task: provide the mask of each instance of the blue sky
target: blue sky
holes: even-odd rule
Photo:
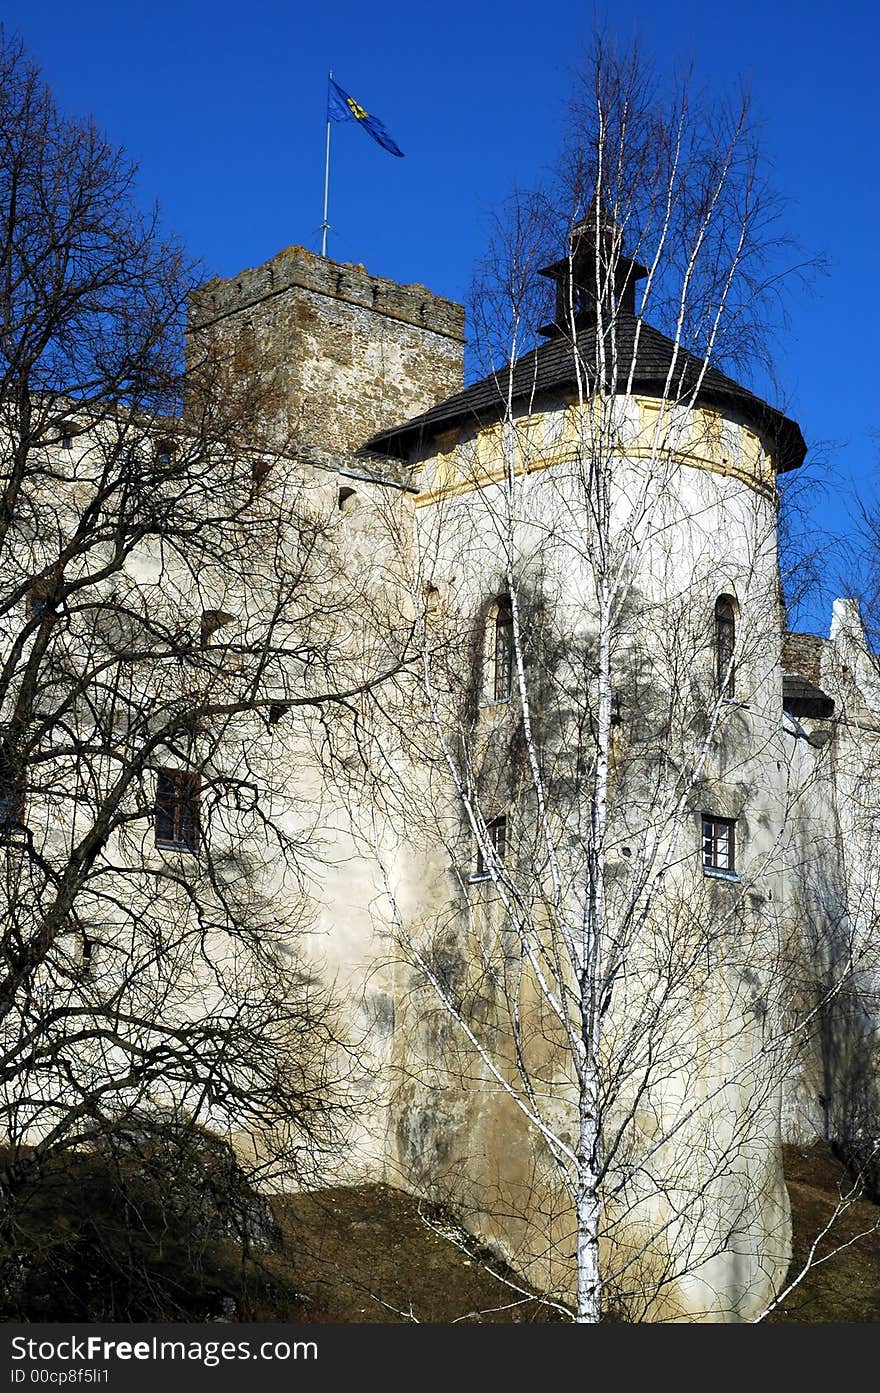
[[[407,156],[396,160],[353,125],[333,126],[330,255],[402,281],[419,281],[450,297],[463,298],[484,242],[487,217],[515,184],[533,184],[556,154],[569,75],[596,19],[624,41],[637,36],[662,71],[693,61],[698,81],[721,93],[744,83],[750,89],[776,186],[790,201],[787,223],[808,253],[826,255],[830,270],[810,291],[794,290],[776,361],[786,410],[799,420],[812,451],[826,460],[831,487],[813,503],[814,527],[847,533],[846,501],[854,488],[872,489],[880,458],[880,419],[873,352],[879,295],[871,257],[880,215],[880,107],[874,94],[879,12],[863,0],[821,6],[813,0],[746,0],[724,7],[683,0],[660,7],[645,0],[592,9],[569,0],[451,0],[435,5],[387,0],[301,4],[296,0],[154,0],[138,7],[108,0],[6,0],[1,13],[7,30],[18,30],[65,109],[90,115],[139,162],[141,198],[159,201],[165,218],[212,273],[230,275],[292,243],[320,248],[326,70],[384,124]],[[817,631],[828,621],[818,600],[804,618]]]

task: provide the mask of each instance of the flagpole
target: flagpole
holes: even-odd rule
[[[327,235],[329,229],[328,214],[329,179],[330,157],[330,139],[331,123],[329,117],[329,82],[332,78],[332,69],[328,74],[328,97],[326,131],[324,193],[322,231],[322,242],[321,253],[322,257],[326,257]]]

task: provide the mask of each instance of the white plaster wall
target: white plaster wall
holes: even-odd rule
[[[780,726],[781,706],[780,633],[774,499],[770,491],[724,472],[675,463],[658,487],[655,464],[637,456],[614,458],[611,534],[625,539],[637,613],[632,619],[661,684],[675,662],[694,685],[693,703],[683,693],[667,736],[678,760],[695,760],[706,729],[705,700],[712,683],[713,609],[718,593],[734,593],[740,606],[736,700],[722,704],[701,783],[684,816],[663,825],[670,884],[722,918],[739,905],[752,966],[747,983],[742,976],[745,949],[731,954],[715,994],[675,1019],[682,1039],[667,1083],[655,1092],[651,1109],[673,1117],[702,1088],[707,1106],[666,1157],[673,1170],[690,1146],[693,1172],[703,1166],[711,1199],[704,1215],[680,1233],[682,1246],[709,1251],[722,1224],[739,1230],[727,1253],[691,1267],[677,1285],[670,1309],[724,1319],[756,1311],[788,1265],[789,1219],[779,1155],[779,1080],[763,1047],[766,1026],[756,1013],[774,1006],[771,976],[777,958],[785,792]],[[583,502],[583,471],[576,451],[546,467],[546,443],[566,442],[565,406],[527,423],[541,447],[530,461],[533,472],[518,475],[513,507],[504,504],[503,484],[497,482],[499,437],[468,434],[454,447],[424,457],[422,477],[427,496],[417,502],[417,537],[423,577],[443,596],[450,632],[467,636],[493,596],[508,590],[507,557],[526,588],[540,581],[543,606],[561,632],[584,637],[595,624],[595,575]],[[499,1168],[492,1148],[517,1150],[517,1122],[484,1082],[482,1100],[434,1099],[446,1112],[446,1137],[433,1143],[439,1161],[458,1184],[469,1169],[468,1147],[476,1154],[468,1178],[474,1193],[481,1187],[473,1167]],[[740,836],[738,884],[706,883],[700,867],[700,797],[719,815],[738,817]],[[499,1243],[535,1279],[551,1280],[543,1234],[519,1222],[501,1222],[484,1207],[473,1226]],[[499,736],[503,719],[490,705],[476,717],[484,745]],[[660,1215],[650,1185],[632,1210],[656,1227]],[[622,996],[621,1018],[639,1010],[641,985],[634,983]],[[435,903],[414,907],[413,923],[435,916],[442,892],[434,891]],[[721,1161],[716,1176],[698,1144],[708,1139]],[[399,1096],[414,1115],[419,1112],[411,1085]],[[636,837],[651,824],[642,812],[630,830]],[[623,422],[635,414],[624,401],[617,406]],[[686,626],[670,634],[670,613]],[[450,884],[468,868],[450,866]],[[583,893],[573,874],[570,894]],[[413,863],[421,866],[425,852],[413,852]],[[399,1162],[407,1170],[406,1138]],[[414,1138],[424,1144],[422,1121]]]

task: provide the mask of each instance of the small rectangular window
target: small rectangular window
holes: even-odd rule
[[[199,843],[200,775],[185,770],[164,769],[158,770],[155,807],[155,846],[196,852]]]
[[[24,767],[14,748],[11,740],[7,732],[0,732],[0,836],[26,831],[26,795],[27,785]]]
[[[98,942],[84,933],[80,942],[79,961],[78,967],[79,975],[82,979],[92,978],[96,966]]]
[[[505,815],[493,820],[486,825],[486,832],[489,846],[492,850],[493,856],[484,855],[483,845],[478,846],[475,878],[484,878],[489,875],[492,866],[503,865],[505,860],[507,835],[507,824]]]
[[[262,490],[271,472],[271,464],[268,460],[258,459],[254,459],[251,464],[252,487],[254,494],[259,494]]]
[[[715,817],[704,813],[702,817],[702,862],[704,870],[714,869],[731,873],[735,873],[735,820]]]

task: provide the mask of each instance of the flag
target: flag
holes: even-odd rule
[[[376,117],[371,115],[340,87],[334,80],[329,78],[327,120],[332,121],[353,120],[367,130],[378,143],[395,156],[403,157],[404,153],[389,135],[381,121]]]

